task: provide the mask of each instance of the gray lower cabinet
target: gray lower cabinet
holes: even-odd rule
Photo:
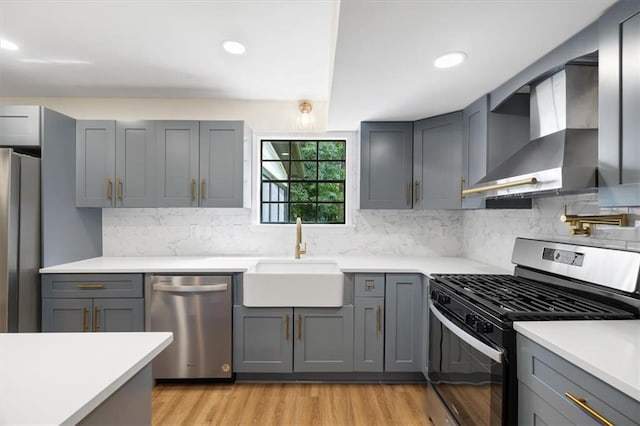
[[[346,305],[340,308],[294,308],[295,317],[296,337],[294,348],[294,372],[348,372],[353,371],[353,328],[354,324],[353,311],[353,305]]]
[[[136,274],[47,274],[42,276],[42,331],[47,332],[135,332],[144,331],[144,303],[142,285],[142,275]]]
[[[413,154],[414,196],[414,209],[459,209],[461,201],[460,194],[460,184],[462,153],[462,112],[456,112],[414,122],[414,150]]]
[[[599,96],[598,100],[599,128],[598,200],[601,206],[640,206],[640,122],[638,118],[640,114],[640,37],[640,1],[624,1],[616,3],[599,21]]]
[[[0,108],[0,137],[1,145],[17,147],[20,146],[40,146],[41,142],[41,107],[37,106],[21,105],[2,105]]]
[[[293,368],[293,308],[249,308],[235,304],[233,308],[233,361],[234,371],[245,373],[284,373],[291,372]]]
[[[361,145],[360,143],[361,154],[360,209],[409,209],[413,208],[412,195],[412,163],[413,141],[413,122],[362,122],[360,131]]]
[[[104,121],[78,121],[76,140],[76,206],[81,207],[155,207],[155,128],[153,122],[147,121],[124,122]]]
[[[421,347],[422,325],[422,283],[421,276],[417,274],[386,274],[385,303],[385,371],[406,372],[422,372],[422,351]]]
[[[356,297],[354,301],[354,371],[363,372],[382,372],[384,368],[384,297]]]
[[[640,402],[625,394],[540,345],[519,334],[517,334],[517,374],[519,394],[518,401],[518,425],[559,424],[576,425],[603,424],[595,419],[594,412],[616,425],[640,425]]]
[[[252,308],[236,305],[234,309],[234,371],[241,373],[280,373],[301,372],[344,372],[353,371],[353,306],[349,305],[338,308]]]

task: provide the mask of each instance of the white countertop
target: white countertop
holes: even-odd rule
[[[199,273],[244,272],[253,267],[259,259],[269,259],[273,257],[255,257],[178,256],[174,257],[100,257],[43,268],[40,273],[157,273],[177,273],[184,272]],[[484,273],[488,274],[503,273],[513,272],[467,259],[458,257],[421,257],[399,256],[369,256],[359,257],[343,256],[336,258],[322,256],[314,257],[305,255],[304,259],[331,259],[337,261],[342,272],[363,272],[420,273],[427,275],[439,273]]]
[[[172,333],[20,333],[0,334],[0,424],[76,424],[137,373],[173,341]]]
[[[636,400],[640,402],[640,320],[623,320],[595,321],[550,321],[514,322],[514,328],[518,332],[607,383]]]

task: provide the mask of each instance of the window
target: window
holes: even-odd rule
[[[298,216],[306,223],[345,224],[346,140],[261,140],[261,223],[294,223]]]

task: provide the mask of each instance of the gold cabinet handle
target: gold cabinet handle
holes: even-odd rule
[[[98,321],[99,311],[100,311],[98,307],[94,307],[94,324],[93,331],[96,332],[100,329],[100,327]]]
[[[538,182],[537,178],[533,177],[515,181],[498,184],[487,185],[482,187],[472,188],[467,189],[462,191],[462,196],[478,193],[487,192],[494,190],[509,188],[519,186],[537,184]]]
[[[302,319],[300,313],[297,318],[298,326],[298,332],[297,339],[300,340],[302,339]]]
[[[112,200],[112,180],[109,178],[107,178],[106,183],[106,199],[110,201]]]
[[[191,181],[191,201],[194,202],[196,201],[196,181],[197,180],[193,179]]]
[[[117,198],[120,202],[122,200],[123,194],[123,183],[120,178],[117,178]]]
[[[104,284],[78,284],[77,283],[76,288],[81,289],[100,289],[104,288]]]
[[[463,191],[464,191],[465,182],[466,182],[464,177],[461,177],[460,180],[460,198],[463,199],[465,198]]]
[[[200,198],[201,200],[205,200],[206,196],[206,179],[202,179],[201,182],[201,191]]]
[[[88,330],[88,310],[87,308],[83,308],[83,332],[87,332]]]
[[[381,323],[382,319],[381,314],[381,306],[379,305],[377,306],[376,317],[376,323],[377,331],[379,334],[382,330],[381,329]]]
[[[406,197],[407,205],[410,205],[411,203],[411,182],[407,183],[406,192]]]
[[[414,186],[414,198],[415,202],[417,202],[419,201],[420,193],[420,185],[419,181],[416,180]]]
[[[569,392],[565,392],[565,396],[570,400],[582,410],[599,422],[603,425],[608,426],[614,426],[614,424],[607,419],[592,408],[588,405],[585,398],[577,397]]]
[[[376,287],[375,286],[374,280],[365,280],[365,285],[367,291],[372,290]]]
[[[285,317],[285,341],[288,341],[289,339],[289,325],[290,319],[288,314],[286,314]]]

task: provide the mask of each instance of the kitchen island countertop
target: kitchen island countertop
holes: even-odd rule
[[[270,257],[194,256],[166,256],[164,257],[99,257],[43,268],[39,272],[44,274],[55,273],[183,273],[215,273],[244,272],[250,269],[261,259],[283,259],[283,257]],[[427,275],[442,273],[483,273],[490,274],[503,273],[508,274],[513,272],[468,259],[459,257],[375,256],[306,256],[301,260],[310,259],[335,260],[343,273],[367,272],[394,273],[421,273]]]
[[[640,402],[640,320],[586,320],[584,321],[528,321],[514,322],[514,329],[519,333],[544,347],[636,400]]]
[[[174,340],[170,332],[155,333],[16,333],[0,334],[0,424],[76,424],[88,415],[149,363]]]

